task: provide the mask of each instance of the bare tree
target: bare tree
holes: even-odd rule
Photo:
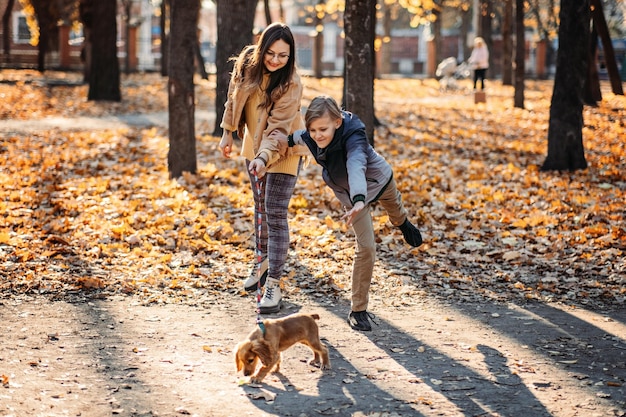
[[[533,17],[533,22],[536,27],[536,31],[539,37],[539,42],[546,46],[543,48],[537,48],[537,53],[544,53],[542,57],[536,57],[547,64],[553,62],[554,53],[554,49],[550,40],[554,37],[554,34],[558,28],[556,12],[558,9],[555,4],[555,0],[528,0],[527,5],[529,9],[528,17]],[[538,68],[543,71],[536,74],[543,79],[547,76],[547,72],[546,68]]]
[[[3,46],[6,63],[11,62],[10,49],[10,19],[15,2],[15,0],[8,0],[3,16],[2,20],[3,24]]]
[[[472,18],[471,8],[469,0],[463,0],[456,8],[461,15],[461,36],[463,41],[462,44],[462,55],[465,59],[471,55],[471,47],[468,41],[468,36],[470,32],[471,28]]]
[[[589,44],[589,55],[587,73],[583,89],[583,104],[591,106],[597,106],[597,102],[602,101],[602,95],[600,87],[599,73],[598,68],[595,64],[597,60],[598,39],[598,35],[595,24],[591,28],[591,34]]]
[[[491,48],[493,44],[492,28],[493,20],[493,8],[491,0],[480,0],[481,6],[481,12],[479,21],[481,37],[482,37],[487,45]],[[491,68],[490,72],[494,72],[494,68],[493,61],[494,54],[492,53],[489,57],[489,68]]]
[[[593,27],[597,32],[602,42],[604,53],[604,58],[612,89],[612,92],[617,95],[624,95],[614,51],[607,23],[604,14],[601,0],[591,0]]]
[[[56,41],[58,38],[57,16],[55,14],[55,8],[45,0],[30,0],[36,16],[39,28],[39,40],[37,45],[38,49],[37,68],[38,71],[43,72],[46,70],[45,61],[45,57],[51,46],[56,45]]]
[[[272,20],[270,8],[270,1],[268,0],[263,0],[264,10],[265,18],[266,22],[266,26],[269,26],[272,22]]]
[[[83,63],[83,82],[88,83],[90,82],[92,57],[92,33],[94,16],[92,8],[93,6],[93,1],[87,0],[81,0],[79,6],[79,18],[82,23],[83,29],[83,46],[81,52],[81,59]]]
[[[445,59],[443,48],[442,30],[442,26],[441,17],[442,8],[441,3],[445,0],[438,0],[433,2],[433,7],[429,13],[433,16],[433,20],[431,24],[431,28],[432,32],[435,51],[435,65]],[[434,72],[433,74],[429,74],[429,76],[435,76]]]
[[[502,57],[502,81],[503,85],[512,85],[512,74],[513,38],[512,34],[513,18],[513,0],[505,0],[503,21],[502,26],[502,36],[503,40]]]
[[[216,118],[217,122],[213,133],[214,136],[222,136],[222,130],[219,125],[224,113],[224,105],[226,101],[230,76],[234,63],[229,59],[237,54],[247,45],[252,44],[252,32],[257,0],[217,0],[217,30],[216,71]]]
[[[169,62],[169,47],[170,25],[170,18],[169,20],[170,12],[170,0],[161,0],[161,4],[160,23],[161,32],[160,36],[161,44],[161,76],[168,76]]]
[[[90,38],[93,51],[98,51],[91,54],[88,100],[121,101],[120,78],[119,62],[117,56],[117,32],[116,13],[117,4],[116,0],[84,0],[93,12],[93,24]]]
[[[548,153],[541,170],[574,170],[587,168],[582,138],[583,118],[583,89],[589,63],[590,15],[590,0],[581,0],[579,1],[562,1],[559,15],[560,23],[558,32],[559,44],[557,55],[557,64],[551,104],[548,137]]]
[[[313,55],[312,62],[314,77],[318,79],[322,78],[322,66],[323,44],[323,37],[321,32],[321,28],[323,24],[323,13],[317,9],[324,7],[325,0],[317,0],[317,6],[314,10],[314,19],[315,33],[313,47]]]
[[[376,0],[346,0],[344,19],[345,43],[344,102],[346,109],[356,114],[365,124],[367,137],[370,143],[374,144],[374,48],[376,16]]]
[[[121,4],[123,12],[122,18],[124,25],[125,51],[124,70],[126,74],[130,74],[131,70],[131,53],[130,34],[132,22],[131,21],[132,0],[121,0]]]
[[[516,26],[516,45],[515,60],[514,103],[514,107],[520,108],[524,108],[524,91],[525,69],[525,43],[524,10],[524,0],[516,0],[516,6],[515,18]]]
[[[197,31],[200,4],[200,0],[176,0],[171,3],[171,14],[170,61],[168,85],[169,121],[169,136],[168,169],[171,177],[175,178],[181,176],[183,172],[195,173],[197,170],[195,132],[195,102],[194,83],[193,79],[195,50],[198,36]]]

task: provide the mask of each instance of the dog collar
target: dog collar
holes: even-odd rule
[[[257,323],[262,332],[262,333],[264,337],[266,333],[266,329],[263,322],[264,321],[258,320]]]

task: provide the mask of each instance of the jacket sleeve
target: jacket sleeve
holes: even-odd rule
[[[292,135],[293,144],[290,144],[287,151],[287,156],[295,156],[293,155],[302,156],[312,156],[310,149],[302,138],[302,136],[308,132],[304,129],[299,129],[294,131]]]
[[[364,130],[360,129],[352,133],[346,142],[346,160],[350,198],[353,204],[357,201],[365,201],[367,194],[367,185],[366,174],[368,161],[367,150],[369,144]]]
[[[300,109],[302,94],[302,85],[297,77],[290,84],[284,95],[274,103],[268,117],[267,125],[264,131],[257,155],[264,153],[267,157],[269,166],[281,158],[278,141],[267,136],[273,131],[277,130],[287,135],[291,133],[292,126],[300,124],[302,116]],[[300,120],[295,119],[300,118]]]
[[[228,87],[227,99],[224,105],[224,112],[220,126],[223,130],[236,131],[238,127],[235,119],[234,108],[234,92],[236,83],[234,79],[234,72],[231,76]]]
[[[244,106],[247,100],[249,93],[243,86],[243,75],[237,71],[245,71],[246,63],[255,48],[251,46],[244,49],[237,58],[230,77],[223,116],[220,126],[223,129],[237,132],[240,138],[243,138],[245,124],[245,120],[242,116]]]

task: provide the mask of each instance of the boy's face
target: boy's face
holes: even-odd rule
[[[342,120],[341,118],[335,119],[331,118],[329,114],[327,113],[321,117],[311,121],[308,130],[310,136],[316,143],[319,148],[324,149],[329,145],[333,138],[336,130],[341,126]]]

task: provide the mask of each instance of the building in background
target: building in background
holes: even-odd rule
[[[296,39],[297,51],[297,64],[303,73],[314,73],[314,69],[319,69],[322,76],[342,75],[344,63],[343,18],[341,11],[328,11],[318,15],[315,11],[316,5],[321,4],[320,0],[284,0],[269,2],[272,21],[284,20],[291,28]],[[120,2],[118,13],[118,52],[121,70],[125,72],[146,71],[160,71],[161,59],[160,1],[150,0],[131,0],[128,19]],[[379,15],[377,31],[377,75],[426,76],[429,67],[435,67],[439,63],[433,62],[430,27],[426,25],[412,27],[407,16],[396,17],[388,33],[383,33],[384,25]],[[31,34],[20,1],[15,2],[8,29],[0,26],[0,68],[35,68],[37,63],[37,47],[30,44]],[[83,67],[81,56],[84,39],[80,25],[60,27],[58,44],[46,55],[46,68],[81,71]],[[203,0],[198,27],[199,45],[207,73],[215,73],[215,50],[217,46],[216,8],[212,1]],[[459,28],[452,24],[443,29],[441,43],[445,56],[454,57],[460,62],[466,59],[463,55],[465,39]],[[551,66],[536,58],[540,49],[537,42],[528,42],[526,60],[527,75],[531,77],[542,74],[538,64]],[[493,57],[492,77],[497,77],[500,72],[502,40],[498,33],[493,33],[490,51]],[[267,24],[263,6],[263,2],[259,2],[254,27],[256,33],[260,33]],[[10,59],[4,53],[3,37],[5,29],[10,31]],[[8,0],[0,0],[0,10],[5,11]],[[452,16],[450,22],[459,21]]]

